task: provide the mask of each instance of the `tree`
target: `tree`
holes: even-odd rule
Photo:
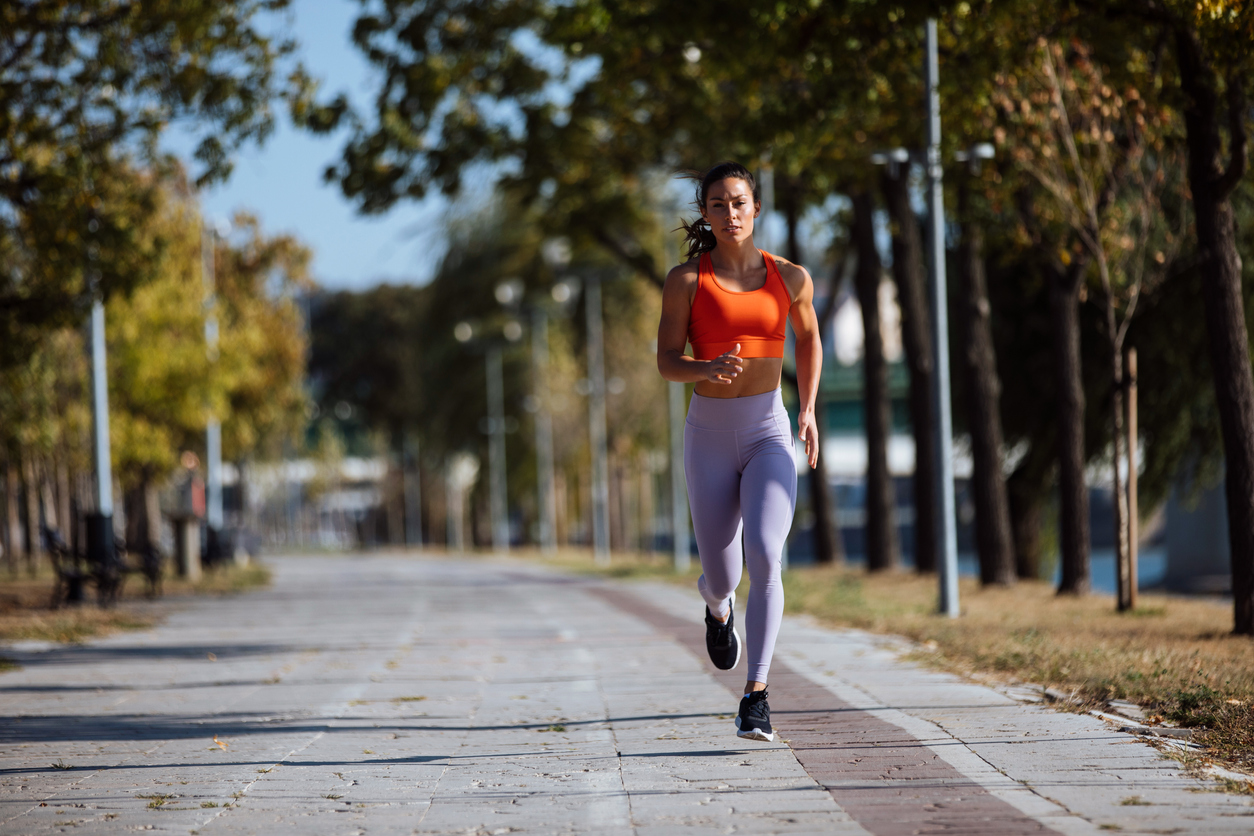
[[[1254,9],[1247,4],[1231,8],[1214,0],[1193,4],[1175,3],[1164,17],[1157,4],[1144,4],[1141,8],[1167,26],[1174,37],[1187,138],[1188,172],[1202,272],[1207,327],[1226,459],[1225,488],[1227,502],[1234,602],[1234,633],[1254,636],[1254,382],[1241,288],[1242,270],[1230,197],[1247,171],[1247,83],[1253,66],[1248,46],[1254,33]],[[1223,150],[1223,120],[1226,124],[1228,143],[1226,156]]]
[[[222,423],[225,458],[243,463],[269,442],[270,449],[303,427],[305,400],[303,390],[305,343],[302,318],[291,294],[309,287],[305,272],[309,251],[287,235],[267,239],[251,216],[236,215],[236,245],[227,239],[217,244],[214,297],[219,327],[219,350],[212,356],[204,339],[207,293],[202,272],[202,219],[185,181],[171,178],[160,181],[158,212],[136,235],[164,242],[149,266],[156,277],[110,300],[106,316],[108,347],[112,451],[117,475],[124,488],[135,492],[132,516],[147,518],[147,530],[136,531],[142,546],[157,537],[156,490],[175,469],[183,450],[202,450],[208,417],[215,414]]]
[[[118,203],[110,185],[138,160],[152,166],[157,160],[157,141],[163,129],[178,119],[195,123],[200,184],[228,175],[231,150],[244,141],[265,139],[273,124],[270,100],[285,94],[297,107],[311,95],[312,86],[298,66],[286,81],[279,78],[279,65],[294,45],[267,35],[256,25],[258,16],[283,10],[289,0],[192,0],[175,4],[146,0],[12,0],[0,6],[0,165],[7,174],[0,180],[0,340],[0,364],[21,361],[43,331],[80,320],[93,295],[126,291],[145,278],[141,271],[112,268],[125,263],[145,210],[143,199]],[[86,279],[80,264],[95,251],[98,279]]]
[[[985,585],[1011,586],[1023,574],[1017,573],[1008,493],[1003,471],[1004,438],[1000,411],[1001,383],[998,376],[990,319],[991,315],[984,264],[982,219],[977,217],[971,203],[971,188],[961,172],[958,190],[958,219],[961,226],[961,237],[957,254],[957,317],[959,337],[963,348],[958,354],[956,365],[964,384],[973,463],[971,486],[975,509],[976,543],[981,582]]]
[[[895,164],[887,167],[880,181],[888,208],[892,237],[892,270],[902,315],[903,348],[910,375],[908,398],[912,432],[915,443],[915,469],[913,483],[915,518],[915,565],[918,572],[936,572],[938,560],[938,521],[936,488],[939,482],[935,441],[936,412],[933,396],[932,322],[927,299],[927,284],[920,224],[910,204],[908,169],[894,172]]]
[[[1065,52],[1060,44],[1042,41],[1038,46],[1039,63],[999,101],[1018,126],[1029,126],[1032,142],[1020,142],[1013,152],[1017,163],[1046,190],[1063,221],[1085,249],[1096,269],[1103,309],[1111,384],[1109,406],[1116,549],[1120,609],[1130,602],[1128,499],[1123,487],[1120,464],[1125,458],[1122,388],[1124,343],[1140,298],[1153,292],[1166,274],[1166,264],[1175,257],[1180,238],[1165,222],[1159,193],[1171,186],[1176,162],[1161,134],[1170,117],[1147,106],[1139,90],[1131,85],[1120,92],[1111,87],[1086,46],[1076,40]]]
[[[895,498],[893,485],[887,462],[887,439],[890,427],[887,369],[884,359],[879,304],[879,292],[882,276],[882,267],[874,237],[874,205],[869,189],[853,193],[853,237],[858,259],[855,282],[862,313],[864,332],[864,409],[868,456],[866,483],[866,548],[868,569],[872,571],[891,569],[897,564],[898,547],[894,517]]]
[[[222,408],[223,456],[240,463],[259,456],[277,456],[283,444],[298,436],[305,426],[309,398],[305,388],[309,342],[302,304],[315,287],[308,271],[312,253],[306,244],[290,234],[267,235],[256,217],[242,211],[233,217],[231,237],[217,243],[214,298],[218,309],[220,336],[216,365],[225,392]]]

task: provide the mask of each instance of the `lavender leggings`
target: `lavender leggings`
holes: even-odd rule
[[[748,681],[766,682],[785,603],[780,576],[782,550],[792,522],[795,506],[797,478],[790,424],[779,389],[758,395],[727,399],[692,396],[686,424],[684,458],[692,520],[703,572],[697,586],[712,614],[726,613],[728,598],[741,579],[742,554],[741,537],[743,519],[744,560],[752,582],[744,620],[747,627]]]

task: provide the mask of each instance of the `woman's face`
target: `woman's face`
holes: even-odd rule
[[[749,184],[741,178],[728,178],[711,184],[707,192],[705,205],[702,210],[702,216],[709,223],[717,241],[737,245],[752,238],[754,220],[760,212],[760,204],[755,201]]]

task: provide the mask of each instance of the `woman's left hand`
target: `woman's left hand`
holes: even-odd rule
[[[813,470],[817,465],[819,446],[819,440],[816,422],[812,411],[803,411],[798,418],[798,437],[803,441],[809,465]]]

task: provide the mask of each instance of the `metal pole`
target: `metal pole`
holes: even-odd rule
[[[588,373],[590,384],[589,413],[592,462],[592,496],[594,553],[597,564],[607,564],[610,560],[608,507],[609,503],[607,442],[602,310],[600,281],[595,276],[587,280],[585,293],[587,328]]]
[[[97,513],[103,517],[111,518],[114,512],[112,486],[111,461],[105,331],[105,313],[102,301],[98,298],[93,301],[90,324],[93,398],[93,445],[96,475]]]
[[[1138,411],[1137,350],[1133,348],[1128,350],[1125,363],[1125,375],[1127,383],[1127,396],[1126,403],[1127,417],[1126,426],[1127,440],[1128,542],[1129,580],[1128,595],[1129,609],[1135,609],[1137,605],[1139,581],[1138,573],[1139,508],[1137,463]]]
[[[443,472],[444,476],[446,500],[446,551],[459,553],[464,551],[464,512],[462,504],[462,495],[460,486],[456,483],[453,464],[454,460],[451,455],[446,455]]]
[[[509,549],[509,530],[507,501],[505,431],[502,358],[499,346],[494,345],[488,348],[486,357],[487,375],[487,388],[490,428],[489,460],[490,472],[490,507],[493,549],[504,554]]]
[[[668,384],[670,439],[670,455],[673,549],[674,570],[679,573],[687,573],[690,562],[689,527],[689,514],[683,458],[683,440],[685,420],[685,384],[671,380]]]
[[[942,550],[939,572],[939,610],[950,618],[959,616],[959,600],[952,443],[952,428],[945,256],[943,191],[940,142],[941,136],[936,20],[929,18],[926,24],[926,48],[925,75],[927,114],[927,196],[929,208],[928,239],[928,256],[930,275],[930,303],[934,326],[932,332],[935,362],[933,394],[937,419],[935,427],[938,488],[937,541]]]
[[[421,526],[421,472],[419,454],[419,440],[406,435],[403,442],[402,464],[403,468],[402,481],[404,497],[404,506],[406,544],[421,549],[423,545]]]
[[[538,305],[532,312],[532,352],[536,409],[534,416],[537,466],[540,543],[544,553],[553,554],[556,550],[556,501],[554,487],[554,459],[551,415],[549,411],[547,313]]]
[[[206,437],[206,523],[215,542],[224,522],[222,491],[221,426],[217,416],[211,413],[208,418]],[[217,234],[212,228],[202,225],[202,276],[205,292],[205,336],[208,356],[211,362],[217,361],[219,348],[219,333],[216,309],[215,249]]]
[[[113,520],[114,511],[109,426],[107,369],[105,335],[105,313],[102,301],[97,297],[93,302],[90,320],[90,334],[92,370],[93,444],[95,462],[97,507],[95,513],[87,515],[87,541],[86,548],[88,561],[98,567],[112,567],[116,559]],[[37,543],[37,537],[32,536],[32,541]]]

